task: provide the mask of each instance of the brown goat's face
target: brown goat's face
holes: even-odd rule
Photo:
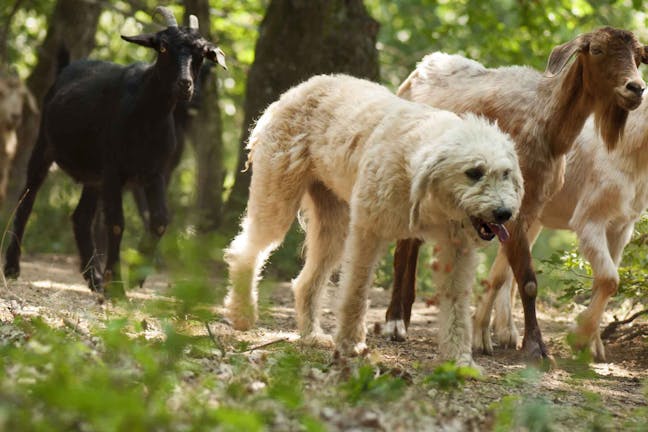
[[[0,76],[0,132],[10,131],[16,129],[20,123],[23,109],[23,103],[25,100],[25,92],[21,82],[17,77],[9,76]]]
[[[639,42],[631,32],[606,27],[585,35],[580,57],[584,64],[584,79],[587,90],[613,102],[621,108],[629,111],[637,108],[641,103],[646,84],[639,74],[638,67],[641,62],[645,62],[647,57],[644,45]]]

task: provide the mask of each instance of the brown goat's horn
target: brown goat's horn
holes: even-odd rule
[[[153,13],[158,13],[164,17],[166,22],[167,27],[177,27],[178,25],[176,19],[171,11],[165,7],[161,6],[159,6],[155,8],[155,12]]]
[[[189,18],[189,28],[192,29],[198,30],[199,28],[199,24],[198,19],[195,15],[191,14]]]

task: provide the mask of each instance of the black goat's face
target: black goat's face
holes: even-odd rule
[[[144,34],[136,36],[121,36],[124,40],[155,49],[158,53],[157,65],[165,79],[172,82],[172,91],[177,100],[190,101],[194,91],[194,83],[199,74],[201,66],[205,58],[217,63],[226,68],[225,59],[223,52],[200,35],[197,29],[197,19],[192,15],[190,27],[180,27],[173,25],[176,21],[167,19],[168,27],[164,30],[156,33]]]

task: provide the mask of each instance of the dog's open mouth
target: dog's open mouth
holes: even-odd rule
[[[480,218],[474,217],[470,217],[471,221],[480,238],[486,241],[491,241],[496,235],[501,242],[507,241],[509,238],[509,234],[505,226],[501,224],[489,223]]]

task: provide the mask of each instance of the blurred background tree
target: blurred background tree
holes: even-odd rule
[[[208,35],[226,51],[229,70],[212,73],[207,82],[204,101],[187,136],[190,142],[170,185],[169,198],[174,217],[168,239],[177,234],[191,238],[207,232],[217,240],[209,245],[223,246],[233,234],[246,200],[249,174],[240,173],[245,155],[243,147],[251,124],[261,111],[287,88],[317,73],[342,72],[377,80],[395,89],[424,55],[436,50],[463,54],[492,67],[509,64],[526,64],[542,71],[551,48],[595,27],[609,25],[631,29],[647,40],[647,23],[643,0],[498,0],[487,2],[475,0],[187,0],[172,3],[162,0],[180,18],[192,13],[198,15],[202,33]],[[151,0],[11,0],[0,3],[0,61],[17,69],[39,102],[55,76],[59,46],[66,45],[74,59],[86,56],[123,63],[151,60],[151,52],[120,40],[119,34],[132,34],[156,28],[151,13],[159,3]],[[39,196],[23,247],[28,252],[75,253],[69,216],[79,197],[79,190],[65,175],[54,169]],[[5,226],[24,180],[24,166],[37,130],[38,116],[27,112],[20,131],[20,150],[13,167],[9,199],[2,210],[1,224]],[[561,259],[549,259],[556,250],[573,249],[573,236],[563,233],[545,233],[537,243],[535,255],[548,261],[551,272],[564,267]],[[274,255],[271,267],[278,278],[293,278],[299,265],[299,236],[293,233],[285,248]],[[141,226],[133,204],[127,202],[126,245],[134,246]],[[627,261],[629,275],[642,271],[642,248],[632,247]],[[384,260],[377,282],[388,287],[391,276],[391,261]],[[480,270],[486,273],[488,250]],[[422,276],[423,287],[428,286],[430,278]]]

